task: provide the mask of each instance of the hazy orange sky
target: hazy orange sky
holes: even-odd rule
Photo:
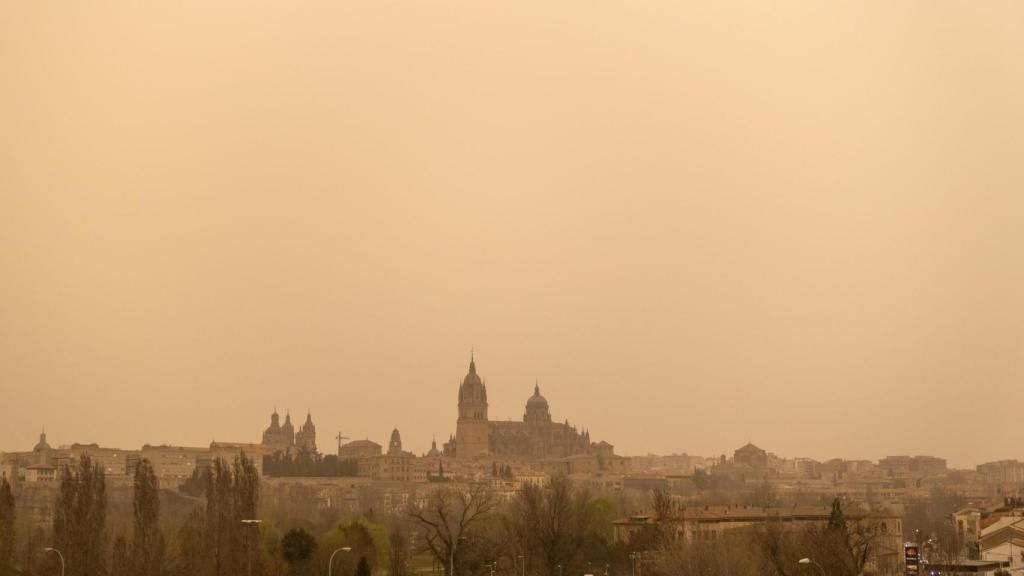
[[[722,454],[749,441],[784,456],[872,458],[901,453],[941,455],[957,466],[1023,456],[1019,432],[1024,372],[1024,2],[874,2],[19,2],[3,2],[0,26],[0,450],[29,450],[44,425],[54,445],[88,441],[116,447],[258,440],[274,405],[300,417],[312,408],[321,447],[333,451],[335,433],[383,442],[397,425],[408,449],[420,453],[455,430],[457,386],[474,347],[495,418],[518,418],[537,378],[557,420],[568,418],[625,453]]]

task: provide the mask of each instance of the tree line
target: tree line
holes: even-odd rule
[[[358,461],[354,459],[340,459],[335,455],[328,455],[324,456],[308,452],[299,452],[295,454],[285,454],[280,452],[263,457],[263,471],[265,475],[275,477],[351,477],[358,476]]]
[[[397,514],[381,517],[370,507],[359,514],[336,517],[325,526],[306,513],[288,517],[286,529],[279,529],[272,518],[261,518],[260,476],[252,461],[243,454],[231,463],[219,459],[198,474],[199,494],[189,504],[192,511],[170,526],[162,522],[161,492],[151,464],[143,459],[133,473],[131,523],[119,531],[109,524],[107,485],[102,469],[87,457],[62,471],[50,533],[28,532],[22,539],[24,554],[18,554],[11,486],[0,480],[0,575],[53,576],[60,573],[60,557],[46,548],[61,551],[67,576],[309,576],[331,572],[340,576],[406,576],[432,568],[446,576],[560,576],[603,575],[674,576],[759,573],[777,576],[806,576],[811,573],[798,559],[814,557],[830,576],[863,575],[877,546],[877,531],[867,524],[847,521],[837,500],[827,524],[797,530],[776,521],[730,533],[711,542],[680,538],[679,515],[668,492],[651,491],[648,505],[657,519],[624,541],[614,538],[613,521],[624,512],[621,501],[599,496],[561,476],[544,485],[525,485],[509,499],[494,492],[490,483],[426,485],[429,495]]]

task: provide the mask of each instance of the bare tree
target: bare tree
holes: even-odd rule
[[[480,484],[472,484],[466,487],[445,486],[433,493],[422,508],[410,510],[409,516],[421,531],[425,544],[437,560],[443,565],[450,576],[455,576],[455,557],[461,540],[465,538],[469,528],[482,516],[495,508],[496,500],[493,491],[487,486]]]
[[[570,574],[583,571],[587,560],[583,553],[589,537],[594,533],[588,505],[591,500],[587,491],[575,488],[566,477],[555,477],[548,486],[526,486],[512,504],[511,515],[512,531],[518,541],[525,545],[527,555],[535,560],[542,574],[548,576],[558,576],[559,572]]]
[[[757,532],[759,547],[765,563],[765,571],[783,576],[795,576],[798,559],[808,557],[814,559],[822,568],[826,574],[837,576],[856,576],[861,575],[875,554],[880,531],[878,523],[868,518],[848,521],[838,499],[833,502],[832,514],[825,525],[804,527],[789,526],[777,519],[769,519]]]

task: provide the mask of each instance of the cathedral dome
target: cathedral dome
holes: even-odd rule
[[[482,385],[482,380],[476,370],[475,359],[471,359],[469,370],[463,380],[463,384],[464,386],[473,384],[478,385]]]
[[[459,399],[460,405],[465,402],[468,403],[486,403],[487,399],[486,386],[476,370],[475,360],[471,355],[471,360],[468,372],[464,378],[459,388]]]
[[[534,394],[526,401],[526,408],[523,421],[537,423],[543,423],[551,421],[548,402],[539,392],[539,385],[535,384]]]
[[[47,443],[45,431],[40,434],[40,439],[33,449],[34,452],[39,452],[51,450],[51,446]]]
[[[528,399],[527,403],[527,407],[544,407],[545,409],[548,407],[548,403],[546,399],[540,394],[539,389],[539,385],[535,384],[534,394]]]

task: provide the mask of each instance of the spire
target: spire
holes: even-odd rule
[[[469,368],[469,373],[471,374],[475,374],[476,372],[475,361],[475,355],[473,349],[471,349],[471,360]]]
[[[535,396],[539,396],[540,395],[539,388],[539,380],[536,380],[535,383],[535,387],[534,394]]]

